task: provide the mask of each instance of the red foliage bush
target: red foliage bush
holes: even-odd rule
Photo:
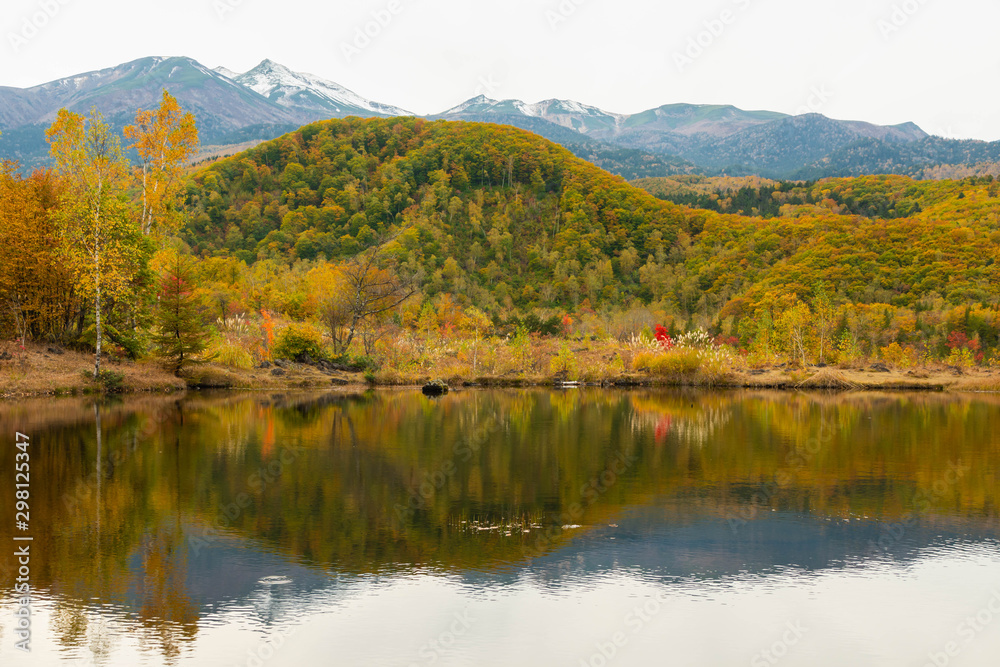
[[[673,339],[669,334],[667,329],[662,325],[656,325],[655,334],[655,338],[664,350],[669,350],[673,348],[675,344]]]

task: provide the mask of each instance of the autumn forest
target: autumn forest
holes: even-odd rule
[[[537,135],[507,126],[410,118],[332,120],[315,123],[236,155],[190,165],[197,143],[196,119],[165,91],[159,108],[138,111],[134,123],[117,132],[94,111],[89,117],[62,111],[48,132],[53,166],[25,174],[17,163],[3,164],[0,185],[0,372],[24,373],[29,348],[65,349],[91,355],[90,377],[101,387],[120,388],[119,365],[153,364],[183,378],[202,377],[205,366],[238,376],[279,362],[336,364],[364,374],[372,383],[401,383],[431,378],[631,379],[726,384],[755,369],[879,365],[914,375],[919,369],[950,368],[960,373],[1000,366],[1000,184],[991,176],[939,181],[886,176],[779,182],[756,178],[681,176],[625,182]]]

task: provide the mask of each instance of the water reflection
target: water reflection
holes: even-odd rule
[[[635,600],[688,609],[687,621],[663,612],[684,628],[732,606],[763,619],[799,606],[826,628],[811,635],[849,647],[858,628],[830,620],[831,609],[800,595],[832,584],[833,599],[860,579],[895,596],[873,607],[896,610],[892,599],[927,595],[926,576],[898,590],[889,585],[927,569],[932,584],[943,563],[967,575],[933,606],[897,608],[897,623],[932,625],[922,637],[945,635],[955,624],[942,609],[969,607],[971,594],[997,582],[1000,397],[940,395],[549,391],[456,392],[433,402],[412,391],[314,395],[225,394],[133,399],[98,405],[82,400],[42,400],[0,405],[0,433],[27,432],[32,438],[33,585],[38,593],[34,665],[59,656],[111,664],[159,663],[244,664],[269,652],[268,664],[315,664],[323,642],[336,635],[348,646],[341,664],[499,664],[589,663],[595,648],[589,638],[622,625]],[[708,653],[678,652],[676,664],[747,664],[770,634],[746,621],[746,626]],[[643,633],[615,655],[627,664],[644,664],[666,645]],[[470,604],[491,622],[466,627],[447,650],[424,645],[441,634],[456,633]],[[9,613],[0,617],[0,658],[15,659]],[[0,506],[0,539],[10,545],[13,506]],[[896,648],[866,648],[876,660],[908,650],[904,638]],[[0,589],[11,590],[11,559],[0,559]],[[0,470],[13,470],[13,449],[0,450]],[[525,653],[502,646],[517,631]],[[534,618],[540,627],[526,628],[511,616]],[[714,620],[691,636],[709,637]],[[537,618],[527,604],[551,611]]]

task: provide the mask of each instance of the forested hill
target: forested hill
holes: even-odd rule
[[[698,232],[705,215],[661,200],[572,155],[569,151],[534,134],[506,126],[465,122],[353,118],[315,123],[195,173],[186,190],[190,219],[185,236],[195,253],[232,255],[246,261],[335,259],[354,254],[384,236],[402,232],[387,248],[401,271],[417,280],[429,297],[439,292],[457,292],[485,308],[576,303],[582,301],[619,303],[633,296],[650,296],[636,270],[649,256],[663,262],[682,236]]]
[[[739,204],[741,197],[723,192],[716,211],[698,210],[658,199],[531,133],[498,125],[396,118],[335,120],[314,124],[197,172],[188,183],[186,239],[197,254],[273,263],[287,271],[323,257],[334,260],[355,254],[384,235],[399,234],[387,247],[387,260],[432,298],[450,292],[460,304],[473,304],[490,311],[583,312],[588,306],[602,312],[625,312],[638,301],[672,317],[709,326],[766,311],[777,313],[822,291],[839,304],[886,304],[915,311],[997,303],[1000,275],[1000,198],[993,178],[922,182],[903,177],[869,177],[777,186],[763,182],[740,196],[773,200],[765,218]],[[695,187],[697,178],[682,177],[684,187]]]

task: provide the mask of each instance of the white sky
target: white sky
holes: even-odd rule
[[[25,87],[151,55],[187,55],[210,67],[221,65],[243,72],[265,58],[338,82],[363,96],[423,114],[440,112],[479,93],[533,102],[554,97],[571,99],[623,114],[677,102],[732,104],[742,108],[800,113],[810,109],[832,117],[888,124],[912,121],[931,133],[960,138],[1000,139],[1000,50],[996,49],[1000,4],[997,0],[545,0],[312,0],[3,0],[0,18],[0,85]],[[385,27],[374,24],[369,44],[348,58],[343,51],[374,16],[381,11]],[[702,52],[680,68],[676,59],[700,33]]]

